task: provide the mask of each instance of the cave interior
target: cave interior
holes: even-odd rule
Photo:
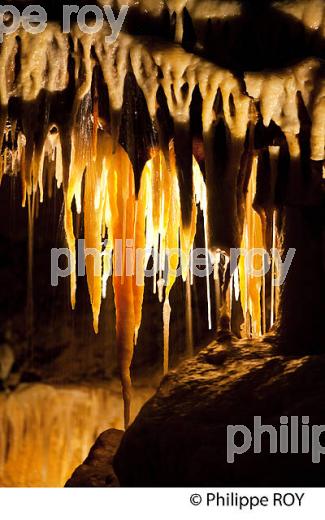
[[[282,415],[304,415],[320,422],[324,416],[325,278],[325,1],[317,0],[130,0],[121,32],[110,42],[111,26],[106,20],[97,32],[83,32],[74,14],[68,34],[62,28],[63,1],[10,2],[22,11],[29,4],[44,6],[49,18],[44,32],[32,34],[21,27],[4,35],[0,48],[0,467],[0,486],[42,487],[93,486],[273,485],[277,477],[285,485],[323,484],[322,463],[316,469],[306,457],[297,455],[288,463],[287,455],[255,458],[247,455],[230,467],[222,456],[225,448],[221,430],[228,424],[250,424],[253,416],[265,414],[273,425]],[[101,0],[95,7],[110,6],[116,20],[125,0]],[[87,27],[94,27],[97,12],[87,13]]]

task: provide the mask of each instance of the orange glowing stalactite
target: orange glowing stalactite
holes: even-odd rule
[[[262,309],[261,302],[263,283],[263,277],[255,274],[262,271],[263,263],[263,259],[261,255],[256,254],[250,263],[255,272],[254,274],[249,274],[245,262],[245,255],[241,255],[239,263],[240,289],[241,302],[245,320],[246,333],[248,337],[256,337],[262,335]],[[256,192],[256,185],[258,162],[258,157],[254,157],[251,175],[248,190],[246,202],[246,219],[242,244],[241,246],[244,251],[250,255],[254,249],[264,250],[264,235],[262,221],[260,215],[253,209],[253,205]]]
[[[126,250],[134,248],[135,230],[135,210],[136,206],[133,170],[127,154],[119,147],[113,157],[112,178],[109,178],[109,193],[112,215],[112,225],[114,249],[114,263],[113,284],[115,296],[116,314],[116,338],[125,410],[124,417],[126,426],[130,423],[131,384],[130,369],[133,356],[136,327],[135,311],[134,276],[129,257]],[[120,243],[122,247],[115,248]],[[111,190],[111,181],[113,186]]]
[[[100,311],[102,295],[102,224],[104,204],[104,197],[101,196],[101,191],[102,177],[105,173],[102,168],[103,162],[102,150],[97,150],[97,156],[89,163],[85,176],[84,210],[85,246],[85,258],[88,287],[93,313],[94,331],[98,333]]]
[[[171,290],[175,282],[180,259],[179,250],[179,237],[181,221],[179,192],[174,153],[171,147],[169,154],[169,165],[167,166],[163,153],[159,151],[146,165],[143,178],[149,185],[148,194],[151,193],[152,197],[147,200],[147,248],[153,247],[154,262],[159,258],[159,265],[160,277],[162,277],[165,266],[165,256],[167,251],[167,262],[166,273],[164,273],[165,279],[160,279],[161,284],[159,298],[163,300],[163,285],[165,285],[165,300],[163,308],[164,335],[164,373],[168,372],[169,360],[169,333],[171,313],[170,301],[169,300]],[[157,269],[156,264],[153,269]]]
[[[154,268],[154,289],[156,293],[156,277],[158,272],[158,296],[160,301],[164,301],[163,309],[164,347],[164,372],[168,372],[169,364],[169,334],[171,315],[170,294],[176,280],[180,266],[184,282],[188,276],[190,255],[196,233],[197,207],[193,200],[192,222],[189,228],[184,229],[181,222],[180,196],[176,168],[175,154],[172,145],[169,151],[169,156],[167,161],[162,151],[153,151],[153,157],[147,163],[143,171],[139,201],[142,200],[141,191],[146,185],[146,197],[147,201],[146,214],[146,246],[148,250],[153,248]]]

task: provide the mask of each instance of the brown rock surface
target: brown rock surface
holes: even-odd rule
[[[123,433],[123,432],[119,430],[111,429],[100,435],[84,463],[76,469],[71,478],[67,483],[65,487],[117,487],[119,484],[113,469],[112,464],[113,458],[120,443]]]
[[[220,345],[213,343],[196,357],[183,363],[177,370],[169,373],[163,380],[156,394],[144,407],[135,421],[124,436],[114,459],[114,469],[122,486],[289,486],[324,485],[324,458],[319,465],[312,463],[311,455],[277,454],[270,455],[270,439],[265,433],[262,437],[262,454],[254,454],[252,450],[236,458],[234,464],[227,464],[227,425],[246,425],[252,432],[254,416],[261,416],[262,424],[275,426],[279,430],[281,416],[298,416],[301,427],[301,416],[310,416],[310,425],[325,424],[325,356],[284,356],[273,347],[261,342],[242,342],[231,345]],[[242,438],[237,438],[236,442],[241,446]]]

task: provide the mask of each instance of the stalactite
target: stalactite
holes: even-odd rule
[[[219,330],[220,323],[221,303],[221,294],[220,273],[220,269],[221,255],[218,251],[215,256],[214,273],[215,296],[216,320],[216,330]]]
[[[1,80],[0,87],[0,151],[2,150],[3,142],[7,120],[8,112],[8,105],[13,89],[15,62],[15,58],[17,51],[17,42],[14,35],[9,35],[6,39],[6,45],[2,44],[0,50],[0,76]]]
[[[155,54],[155,59],[161,70],[163,76],[160,82],[164,90],[167,100],[169,110],[174,122],[174,132],[176,163],[181,200],[182,216],[182,220],[184,228],[189,228],[191,224],[193,201],[193,180],[192,173],[193,169],[192,158],[192,149],[190,133],[190,107],[195,86],[195,68],[196,60],[194,56],[185,54],[182,49],[174,48],[171,52],[167,62],[164,54],[159,51]]]
[[[207,219],[207,210],[208,209],[204,208],[204,236],[205,246],[206,268],[206,286],[207,306],[207,310],[208,326],[209,330],[212,330],[212,316],[211,293],[210,283],[209,262],[209,255],[208,242]]]
[[[36,195],[34,191],[31,195],[28,195],[28,260],[27,283],[27,303],[26,310],[27,332],[29,354],[32,355],[33,342],[34,322],[34,306],[33,285],[34,263],[34,237],[35,215],[35,201]]]
[[[323,79],[320,84],[316,98],[313,105],[312,114],[311,146],[312,152],[311,159],[315,161],[324,161],[325,157],[325,80]]]
[[[296,1],[290,0],[287,2],[276,2],[274,6],[275,8],[300,20],[304,23],[305,26],[315,31],[320,31],[323,36],[325,35],[325,8],[323,0],[302,0]]]
[[[108,89],[110,108],[110,117],[111,133],[114,145],[113,151],[115,152],[119,138],[120,126],[123,101],[124,84],[129,64],[129,57],[131,42],[131,38],[125,35],[121,39],[121,44],[119,43],[109,46],[104,43],[104,38],[107,34],[102,34],[102,40],[95,40],[95,51],[101,67],[104,79]]]
[[[183,12],[185,7],[187,3],[187,0],[166,0],[170,15],[171,19],[174,14],[176,18],[175,25],[175,42],[181,44],[183,40],[184,27],[183,26]]]
[[[277,301],[276,288],[274,282],[277,272],[277,268],[275,255],[272,256],[271,279],[271,308],[270,325],[271,330],[276,320],[276,313]],[[276,211],[273,212],[272,231],[272,249],[275,250],[277,245],[276,236]]]
[[[206,161],[206,178],[208,198],[208,221],[209,249],[214,250],[220,249],[226,251],[233,247],[238,247],[240,240],[240,228],[238,216],[237,188],[241,157],[244,150],[244,143],[248,122],[250,101],[241,94],[237,80],[229,73],[206,66],[200,70],[199,82],[203,103],[202,119],[203,123],[203,133]],[[229,226],[224,226],[225,214],[229,214]]]
[[[170,303],[168,298],[166,297],[163,308],[163,326],[164,348],[164,352],[163,371],[164,375],[166,375],[169,369],[169,342],[170,330],[171,308]]]
[[[186,297],[185,301],[186,323],[186,343],[188,354],[193,357],[194,354],[194,350],[193,327],[193,319],[192,304],[191,283],[189,273],[186,280]]]
[[[247,254],[241,256],[239,263],[240,277],[241,301],[245,319],[245,326],[249,336],[254,337],[261,336],[262,332],[262,320],[261,293],[263,284],[262,275],[252,274],[252,269],[256,273],[261,272],[263,267],[263,258],[260,254],[250,259]],[[252,210],[256,191],[256,183],[258,163],[258,157],[256,156],[253,162],[252,172],[248,188],[246,218],[244,235],[242,245],[242,249],[249,254],[255,249],[260,251],[265,250],[265,246],[261,216],[256,211]],[[246,260],[249,263],[250,275],[247,268]]]
[[[172,152],[171,157],[172,175],[170,196],[171,194],[171,200],[169,212],[166,241],[166,250],[169,252],[167,262],[168,260],[168,270],[165,293],[164,316],[164,372],[168,371],[169,361],[169,334],[170,318],[170,314],[171,310],[169,300],[170,302],[170,292],[176,280],[178,265],[179,267],[179,233],[181,222],[181,211],[179,197],[179,190],[176,173],[175,158]]]

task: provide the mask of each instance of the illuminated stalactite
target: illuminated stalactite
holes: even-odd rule
[[[47,188],[50,194],[54,175],[58,186],[63,186],[65,205],[64,224],[71,257],[71,304],[75,307],[77,287],[75,213],[84,215],[85,247],[99,254],[86,256],[87,279],[94,320],[94,331],[98,331],[101,302],[109,275],[109,260],[113,254],[113,283],[115,295],[117,341],[125,410],[125,425],[129,423],[131,392],[130,366],[141,323],[144,291],[144,272],[149,260],[148,253],[140,260],[140,273],[129,272],[130,265],[139,269],[136,249],[154,249],[154,290],[164,305],[164,371],[169,367],[169,330],[171,315],[170,294],[176,279],[176,271],[180,263],[183,281],[188,280],[190,260],[196,232],[198,204],[203,212],[205,224],[205,247],[227,268],[230,249],[236,247],[265,247],[266,241],[264,215],[253,210],[258,174],[259,155],[255,150],[255,134],[258,124],[267,128],[272,124],[280,128],[292,161],[300,157],[299,135],[301,128],[297,98],[299,94],[311,121],[311,161],[324,161],[325,119],[325,86],[321,60],[311,59],[277,73],[247,73],[241,82],[231,73],[185,51],[179,46],[121,34],[117,42],[110,46],[105,43],[107,29],[96,35],[84,35],[75,27],[70,35],[74,50],[71,56],[71,43],[55,24],[50,24],[45,32],[36,36],[21,32],[7,36],[0,50],[1,95],[0,135],[4,137],[4,151],[1,160],[1,173],[20,174],[22,182],[22,201],[42,200]],[[240,296],[248,336],[258,336],[266,331],[265,279],[248,279],[241,259],[233,278],[220,280],[219,267],[215,268],[216,294],[220,304],[217,321],[231,314],[233,295]],[[125,87],[129,72],[133,74],[138,88],[143,92],[154,137],[145,150],[149,157],[138,180],[132,158],[120,143]],[[202,98],[202,136],[204,155],[201,166],[192,155],[191,106],[196,87]],[[160,126],[158,97],[159,89],[163,92],[174,130],[173,138],[169,144]],[[208,322],[212,326],[210,279],[207,275],[207,300]],[[270,323],[275,321],[277,295],[272,291]],[[21,103],[20,119],[12,108],[9,101],[20,99]],[[275,244],[274,204],[268,224]],[[170,10],[179,17],[182,9],[170,2]],[[164,260],[167,251],[173,251],[166,270]],[[178,19],[177,32],[179,41],[183,32]],[[116,249],[117,241],[121,243],[121,249]]]
[[[245,262],[245,257],[241,256],[239,264],[240,294],[242,307],[245,319],[246,331],[247,337],[258,337],[262,335],[262,310],[265,309],[265,295],[262,294],[263,280],[263,276],[253,276],[247,273]],[[248,251],[255,249],[265,249],[265,244],[262,221],[259,214],[255,211],[250,210],[253,206],[256,190],[257,168],[258,162],[257,157],[254,157],[253,164],[246,201],[247,207],[246,214],[246,218],[243,235],[242,248]],[[259,271],[263,268],[263,258],[260,256],[256,256],[253,263],[254,270]]]

